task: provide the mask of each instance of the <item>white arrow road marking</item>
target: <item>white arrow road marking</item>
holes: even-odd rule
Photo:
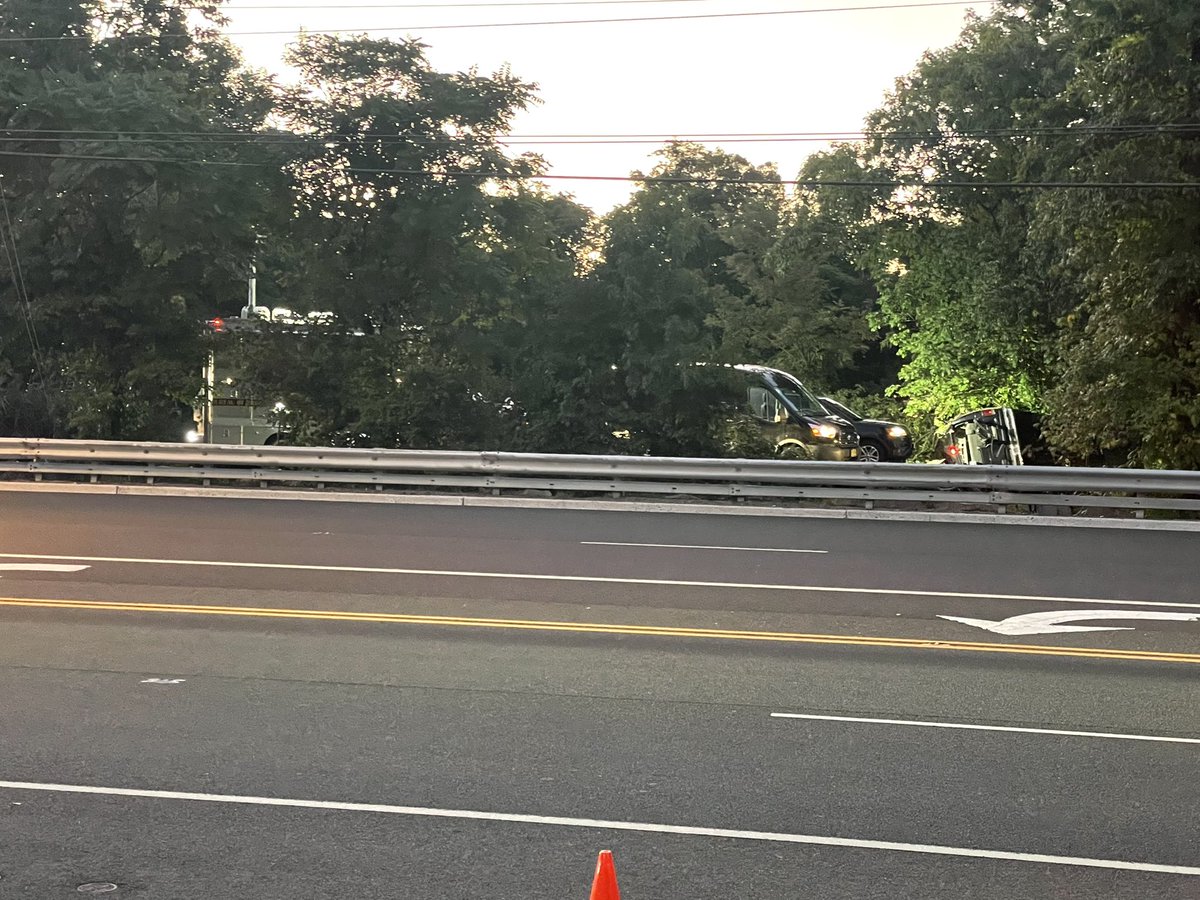
[[[79,572],[91,567],[86,565],[50,564],[42,563],[0,563],[0,571],[56,572],[63,573]]]
[[[1049,611],[1019,615],[996,621],[983,619],[942,615],[938,618],[965,624],[1003,635],[1017,635],[1086,632],[1112,630],[1133,630],[1132,628],[1117,626],[1086,626],[1059,624],[1066,622],[1093,620],[1125,620],[1130,619],[1193,622],[1200,621],[1200,614],[1162,612],[1145,610],[1095,610]]]

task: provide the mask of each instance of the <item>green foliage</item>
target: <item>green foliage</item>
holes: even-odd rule
[[[877,321],[905,361],[896,391],[916,416],[944,419],[982,404],[1009,404],[1045,411],[1045,434],[1064,456],[1150,465],[1200,466],[1197,348],[1200,342],[1200,207],[1194,192],[1077,189],[1034,191],[986,190],[988,181],[1196,182],[1200,175],[1200,142],[1176,126],[1200,123],[1200,8],[1186,0],[1147,0],[1134,4],[1048,1],[1029,6],[1005,1],[989,18],[972,21],[954,46],[927,56],[869,121],[881,137],[858,150],[863,170],[886,171],[890,177],[976,183],[982,188],[900,191],[878,209],[874,263],[880,297]]]
[[[595,274],[607,290],[623,332],[613,346],[623,390],[622,414],[646,452],[761,455],[765,441],[746,442],[745,423],[733,427],[722,404],[708,401],[695,362],[755,363],[779,366],[806,378],[842,384],[870,344],[866,316],[874,295],[870,283],[848,258],[848,231],[810,206],[788,203],[774,169],[755,167],[741,157],[680,142],[660,151],[660,161],[629,203],[607,216],[604,261]]]
[[[0,284],[0,377],[27,389],[3,392],[0,426],[5,432],[96,438],[177,437],[190,416],[186,406],[197,370],[199,322],[226,291],[237,291],[262,193],[244,163],[255,161],[229,146],[204,154],[194,145],[137,145],[136,152],[99,140],[100,135],[225,129],[260,122],[268,86],[236,72],[237,58],[226,43],[187,24],[188,16],[213,17],[213,4],[135,0],[117,6],[9,0],[0,12],[0,34],[91,35],[83,40],[9,43],[0,59],[0,126],[11,129],[48,129],[59,141],[6,140],[2,189],[12,215],[3,228],[24,276]],[[100,39],[87,25],[93,17],[105,20],[107,37]],[[30,300],[33,336],[24,327],[23,294]],[[188,161],[203,155],[214,163],[202,166]],[[95,137],[67,133],[93,131]]]
[[[498,261],[507,248],[504,214],[516,201],[493,198],[480,177],[455,177],[456,170],[525,176],[536,170],[536,159],[508,160],[494,138],[531,99],[530,87],[503,71],[489,78],[473,73],[447,75],[431,70],[417,42],[306,36],[291,48],[288,61],[299,70],[302,87],[283,92],[277,109],[292,128],[323,137],[300,145],[288,168],[294,181],[296,215],[289,238],[321,253],[311,259],[301,279],[289,278],[294,298],[311,304],[306,308],[329,309],[348,321],[367,320],[379,327],[482,325],[505,315],[508,266]]]
[[[1200,197],[1197,192],[1127,191],[1115,192],[1051,192],[1038,205],[1037,237],[1060,248],[1061,274],[1079,284],[1079,292],[1062,318],[1054,346],[1060,375],[1046,394],[1046,436],[1068,455],[1137,465],[1200,468]],[[1200,8],[1184,0],[1149,0],[1132,6],[1088,3],[1089,16],[1081,22],[1057,7],[1046,15],[1047,28],[1069,29],[1075,39],[1066,55],[1074,70],[1060,102],[1068,115],[1082,110],[1089,121],[1104,125],[1174,123],[1200,125]],[[1085,143],[1069,162],[1081,178],[1177,182],[1200,180],[1200,136],[1166,131],[1137,135],[1115,133]]]
[[[729,413],[724,416],[718,417],[714,423],[715,433],[713,439],[716,451],[714,455],[735,459],[774,458],[778,455],[774,446],[765,437],[760,426],[751,416],[741,413]]]
[[[726,229],[737,250],[728,260],[745,289],[719,297],[710,322],[721,330],[721,356],[726,360],[764,364],[783,369],[808,382],[845,384],[872,341],[867,316],[874,303],[874,290],[868,278],[852,265],[837,225],[810,206],[796,204],[768,222],[758,223],[743,218]]]
[[[1055,291],[1038,250],[1028,240],[1034,193],[1007,190],[921,189],[897,192],[878,203],[870,230],[876,242],[863,254],[873,268],[880,297],[875,322],[904,361],[894,393],[906,399],[909,416],[941,423],[971,408],[989,404],[1039,406],[1050,368],[1047,341],[1052,326]],[[972,21],[954,46],[926,56],[868,123],[881,136],[858,149],[863,169],[888,180],[928,180],[960,183],[1033,180],[1043,173],[1023,136],[1007,136],[1023,125],[1031,96],[1054,88],[1060,67],[1025,19],[1002,11],[989,19]]]
[[[670,377],[676,366],[713,359],[720,342],[719,332],[708,322],[722,298],[746,293],[731,260],[737,248],[729,241],[729,224],[749,219],[770,221],[777,215],[783,192],[772,169],[756,169],[743,158],[678,142],[659,152],[661,161],[629,202],[607,216],[604,262],[596,274],[616,295],[625,334],[624,358],[620,361],[632,391],[655,390],[661,378]],[[711,179],[714,183],[682,183],[674,179]]]
[[[1031,310],[998,265],[959,227],[930,222],[912,225],[892,236],[890,251],[897,254],[878,278],[880,311],[873,320],[889,333],[889,342],[905,360],[896,394],[906,399],[909,415],[945,422],[964,411],[992,404],[1029,408],[1038,402],[1041,366],[1036,310]]]

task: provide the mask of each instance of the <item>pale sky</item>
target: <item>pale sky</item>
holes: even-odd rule
[[[945,46],[956,38],[970,7],[986,15],[991,4],[666,21],[435,30],[423,26],[547,20],[693,15],[913,3],[921,0],[680,0],[499,6],[454,7],[447,2],[352,0],[340,7],[330,0],[230,0],[224,9],[248,63],[288,77],[282,64],[285,36],[237,36],[237,32],[270,30],[397,29],[371,32],[373,37],[417,37],[429,46],[427,56],[438,71],[461,71],[474,66],[489,74],[507,63],[519,78],[537,83],[542,104],[517,117],[513,135],[744,134],[857,131],[897,78],[910,71],[925,50]],[[538,151],[550,162],[552,174],[625,176],[635,169],[648,170],[656,144],[514,145],[512,152]],[[777,162],[782,178],[795,177],[805,156],[828,145],[811,143],[713,141],[705,142],[745,156],[753,163]],[[550,185],[602,213],[627,199],[632,184],[555,181]]]

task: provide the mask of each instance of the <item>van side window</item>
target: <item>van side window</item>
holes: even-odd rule
[[[761,420],[774,422],[779,412],[777,398],[763,386],[752,385],[748,389],[748,399],[747,403],[750,414]]]

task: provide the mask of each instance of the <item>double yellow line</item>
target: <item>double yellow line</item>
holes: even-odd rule
[[[61,599],[16,598],[0,598],[0,606],[136,613],[157,613],[249,618],[265,618],[533,631],[788,643],[842,645],[846,646],[1077,657],[1098,659],[1200,664],[1200,654],[1016,644],[1011,644],[826,634],[718,629],[537,620],[485,618],[427,615],[162,603],[130,603]]]

